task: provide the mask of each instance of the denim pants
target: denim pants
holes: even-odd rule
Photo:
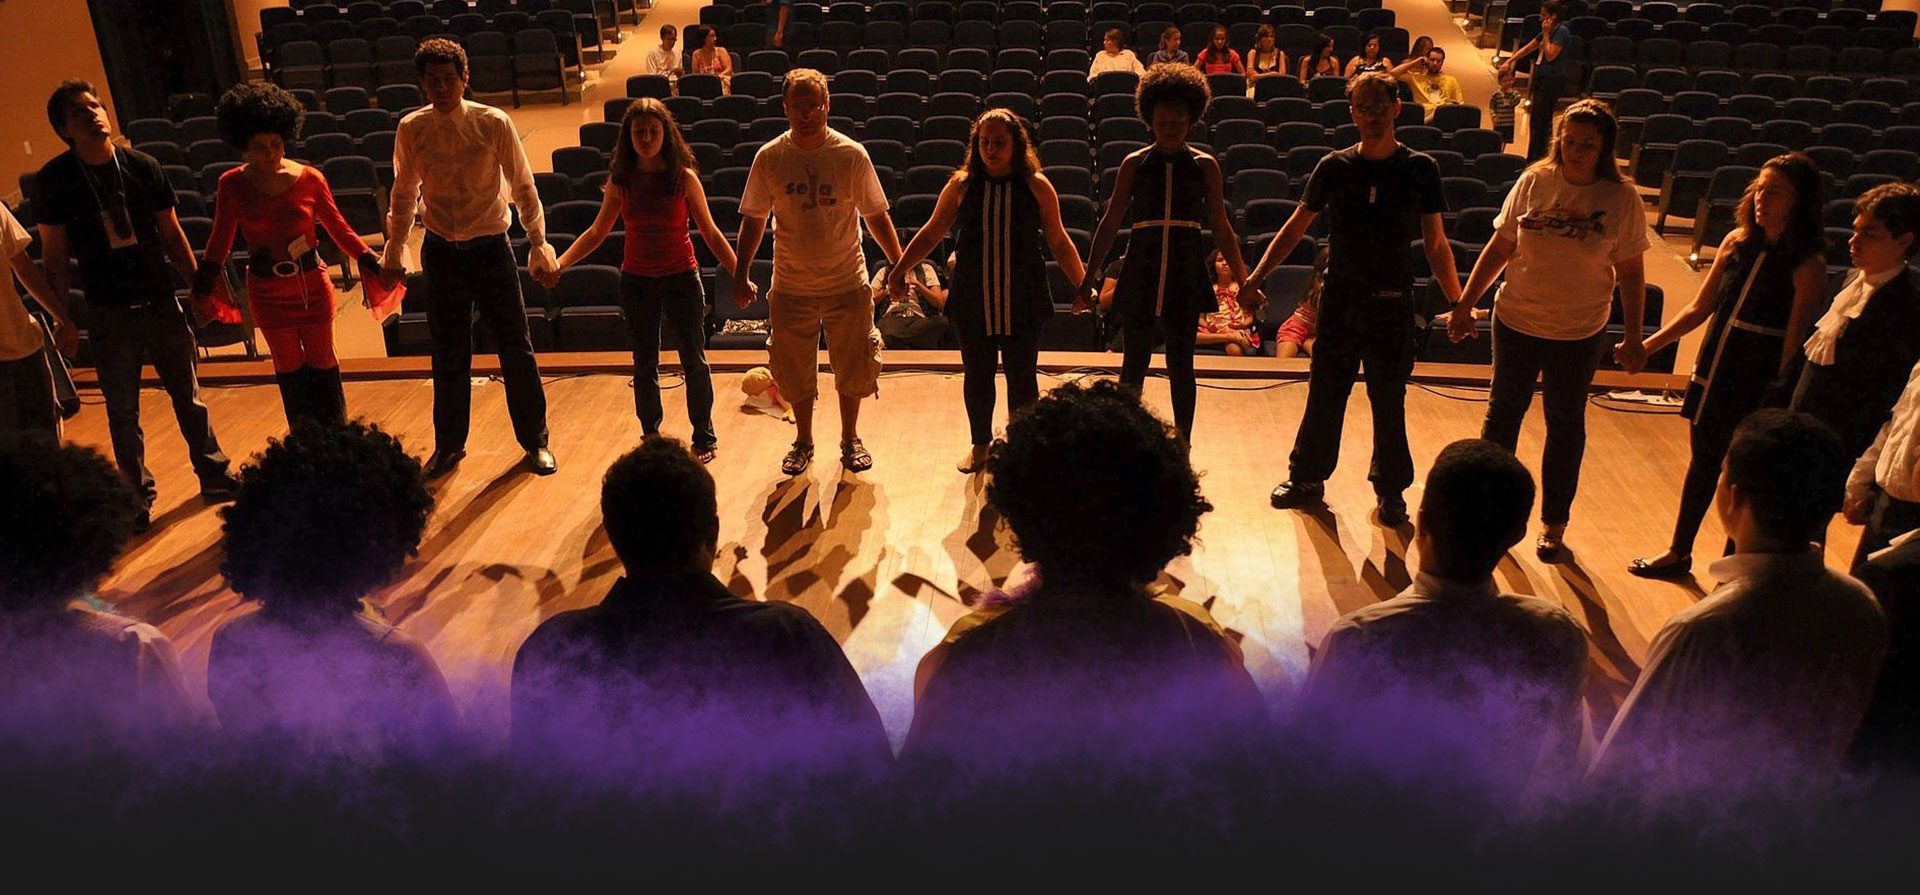
[[[661,277],[648,277],[623,273],[620,280],[620,301],[630,332],[634,366],[635,409],[644,434],[658,432],[664,416],[658,379],[662,318],[673,326],[679,337],[679,356],[685,382],[688,415],[693,429],[693,446],[706,448],[716,444],[712,413],[714,394],[711,373],[706,357],[705,302],[698,270]]]
[[[1540,379],[1546,426],[1546,438],[1540,470],[1541,488],[1541,521],[1548,525],[1566,524],[1577,489],[1586,438],[1585,428],[1587,395],[1609,337],[1605,330],[1583,339],[1558,340],[1533,337],[1506,326],[1495,317],[1492,340],[1493,362],[1489,400],[1481,437],[1513,451],[1532,399],[1535,379]]]
[[[0,434],[20,433],[44,437],[57,442],[60,434],[61,415],[56,404],[47,348],[42,348],[23,358],[0,362]]]
[[[195,368],[197,347],[189,323],[176,298],[171,296],[139,307],[94,306],[89,335],[94,347],[96,370],[108,413],[109,430],[115,458],[121,472],[150,502],[155,492],[154,479],[144,463],[144,442],[140,419],[141,367],[151,363],[170,398],[176,421],[187,444],[190,460],[202,483],[225,478],[229,465],[211,427],[208,409],[200,398]]]

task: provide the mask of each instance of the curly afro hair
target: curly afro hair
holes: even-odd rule
[[[1169,102],[1184,105],[1193,121],[1198,122],[1203,116],[1210,97],[1210,90],[1205,76],[1195,66],[1179,63],[1167,63],[1154,66],[1140,79],[1136,95],[1136,112],[1141,119],[1151,121],[1154,108],[1160,104]]]
[[[683,564],[709,546],[717,533],[717,505],[714,480],[706,469],[678,439],[656,434],[647,436],[640,446],[617,459],[604,475],[601,492],[601,509],[607,538],[627,568],[672,568]]]
[[[108,572],[133,532],[140,505],[136,492],[104,457],[90,448],[58,445],[43,437],[13,435],[0,437],[0,538],[0,614],[64,603],[94,586]]]
[[[1055,389],[1012,419],[1004,439],[989,450],[987,499],[1007,519],[1025,559],[1037,563],[1048,581],[1151,582],[1173,558],[1190,553],[1201,517],[1213,507],[1201,494],[1197,477],[1167,424],[1149,412],[1133,391],[1108,380],[1086,387],[1070,384]]]
[[[287,91],[269,82],[241,82],[221,96],[216,111],[217,126],[224,141],[243,151],[255,136],[265,133],[277,134],[290,144],[299,138],[306,111],[300,101]]]
[[[434,502],[419,465],[390,434],[357,421],[333,427],[303,420],[286,439],[273,439],[257,460],[240,471],[237,500],[222,511],[226,555],[221,570],[232,590],[270,610],[352,610],[364,596],[389,580],[415,554]]]

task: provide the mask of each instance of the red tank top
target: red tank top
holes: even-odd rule
[[[625,230],[625,245],[622,269],[625,273],[651,277],[667,276],[697,270],[698,264],[689,233],[689,213],[684,194],[667,194],[661,176],[637,173],[626,183],[622,214]]]

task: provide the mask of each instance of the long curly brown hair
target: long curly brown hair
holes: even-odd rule
[[[641,173],[638,156],[632,140],[633,122],[644,116],[654,118],[663,128],[662,154],[667,161],[664,184],[667,194],[681,193],[684,182],[680,172],[687,169],[698,173],[697,161],[669,109],[658,99],[647,97],[634,100],[623,116],[610,165],[610,181],[626,189]]]

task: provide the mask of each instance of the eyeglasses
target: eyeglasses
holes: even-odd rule
[[[798,114],[806,114],[822,112],[829,108],[828,103],[823,103],[808,105],[802,105],[790,101],[782,103],[786,111]]]
[[[1392,103],[1383,103],[1381,104],[1354,104],[1349,107],[1362,115],[1373,117],[1383,116],[1392,112]]]

